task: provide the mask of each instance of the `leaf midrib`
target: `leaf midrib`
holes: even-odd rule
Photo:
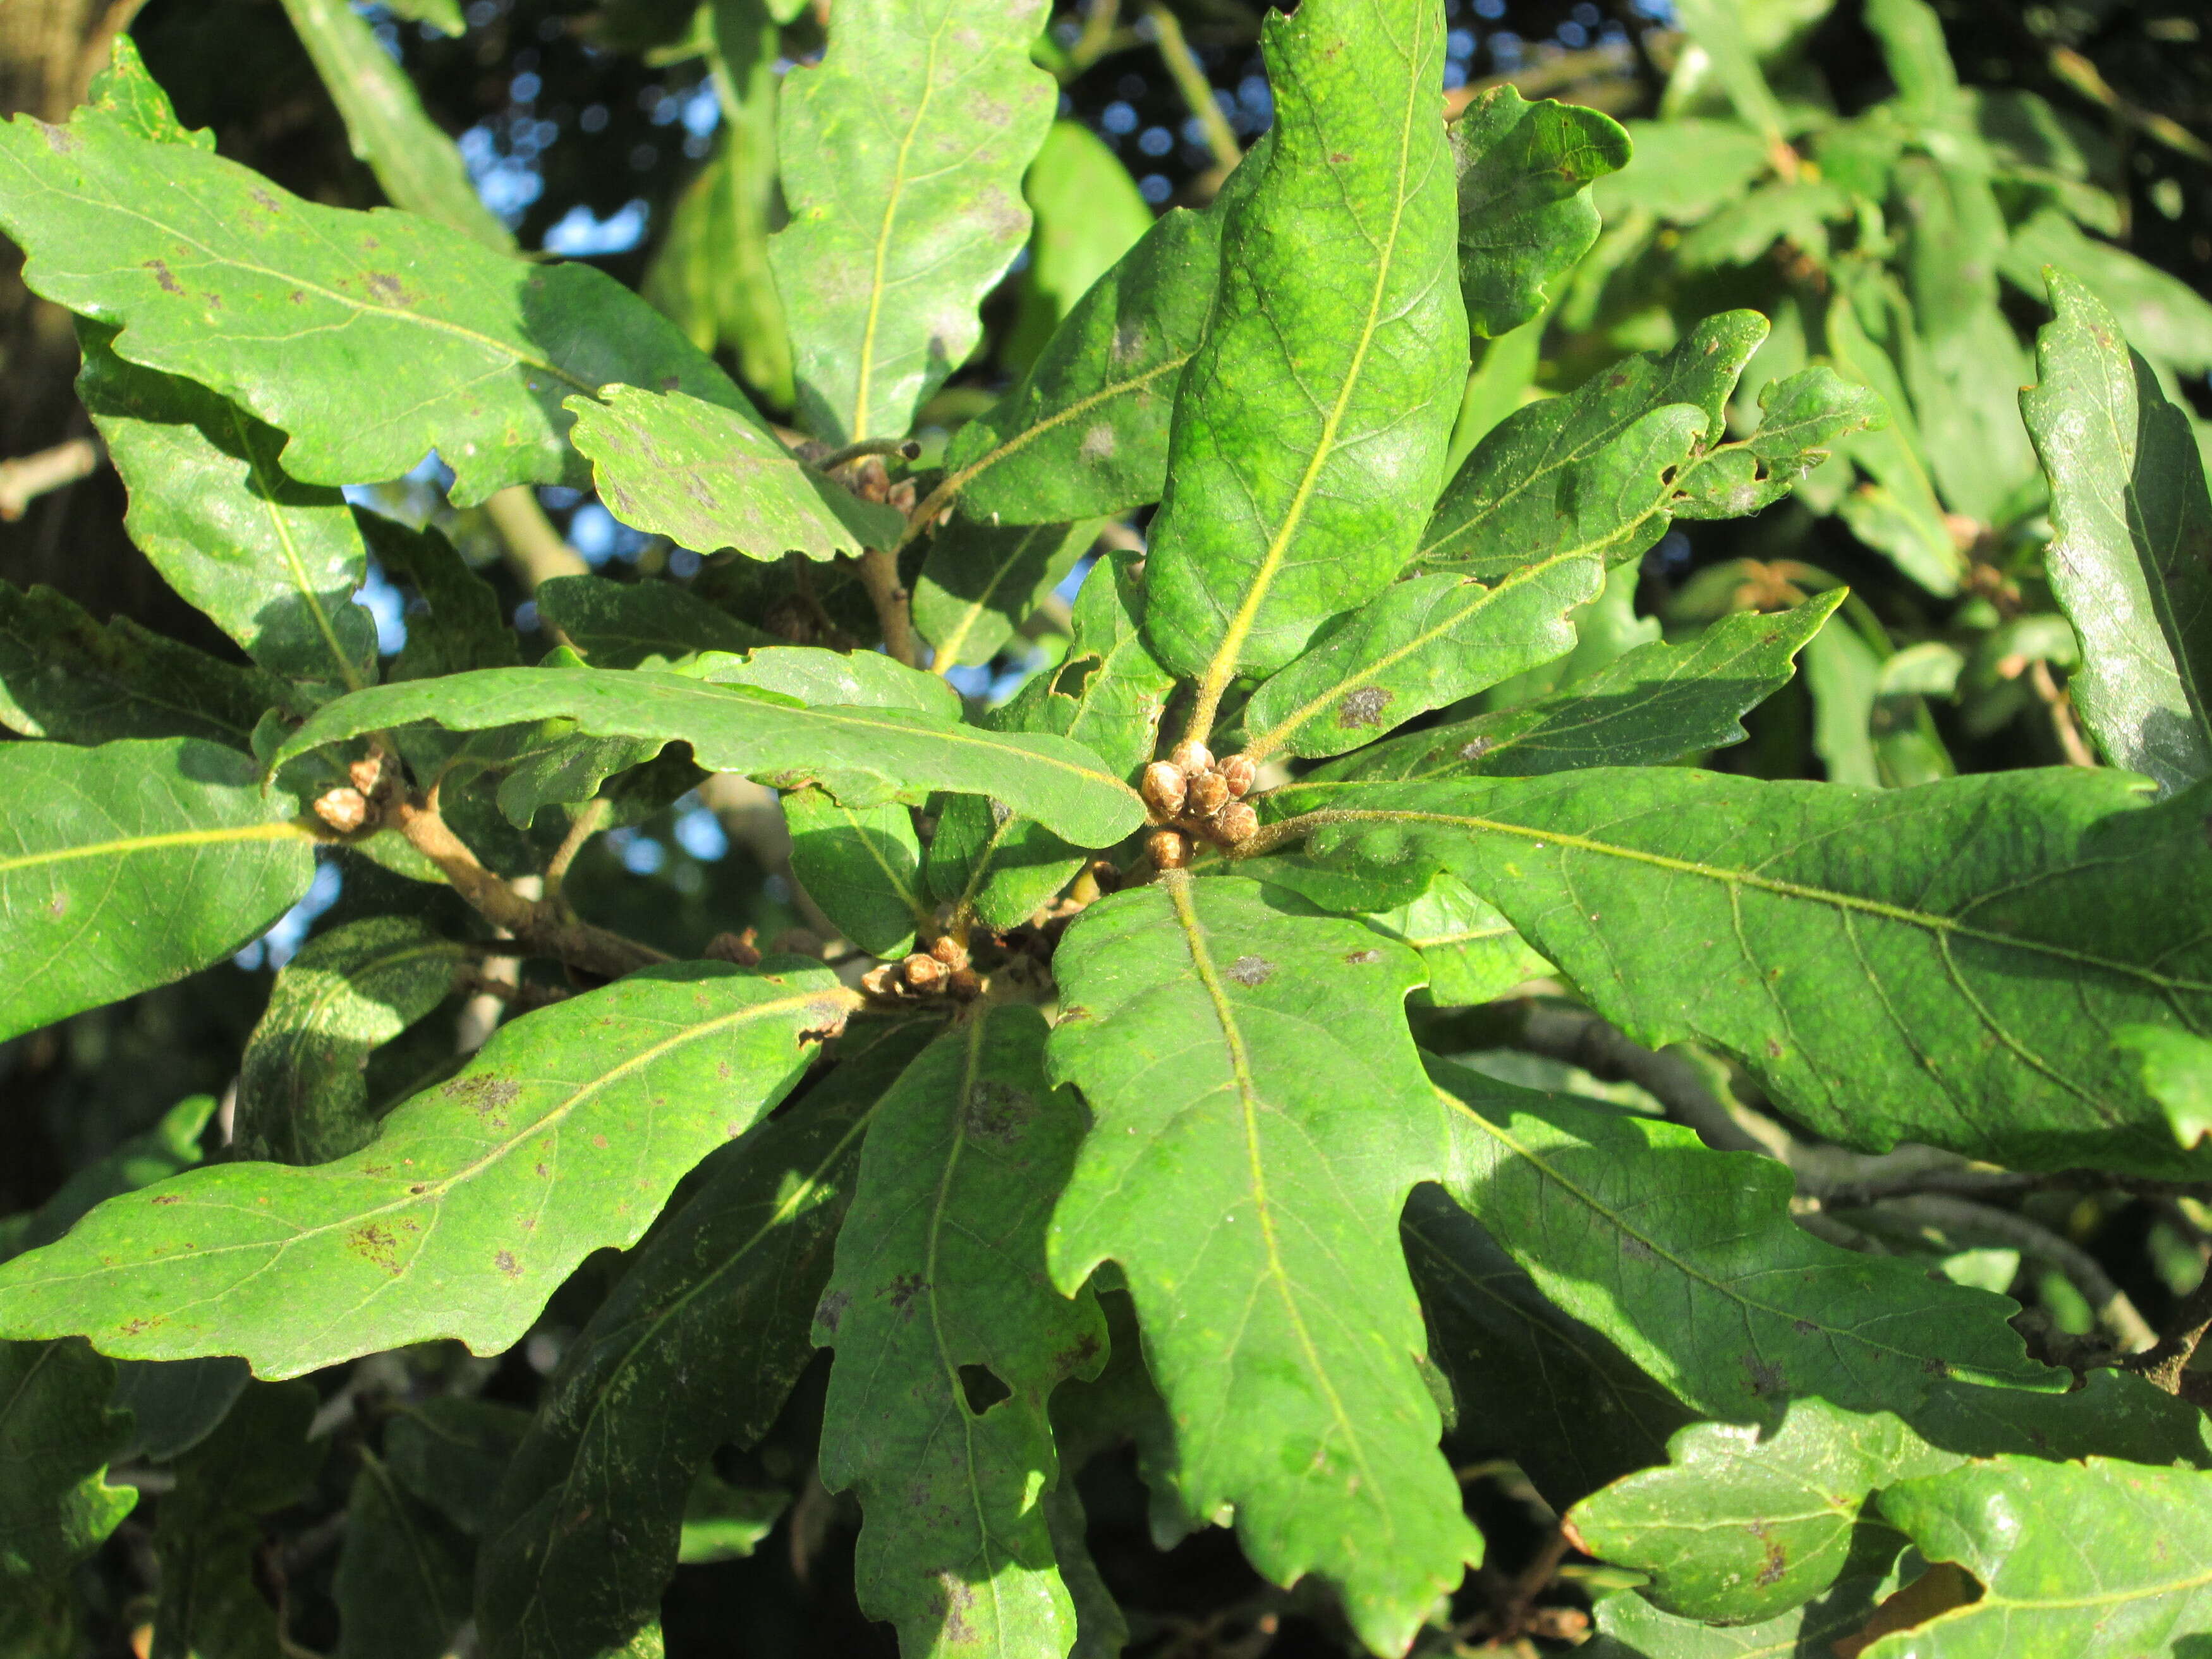
[[[893,173],[875,243],[868,305],[857,367],[854,412],[848,437],[855,441],[866,436],[875,362],[876,343],[886,283],[886,269],[897,214],[908,182],[908,157],[917,132],[926,118],[933,97],[940,40],[954,13],[953,6],[945,6],[929,36],[924,55],[921,96],[898,146]]]
[[[0,876],[16,870],[112,854],[125,855],[175,847],[201,846],[231,842],[299,838],[311,841],[318,839],[313,830],[295,819],[283,819],[265,823],[231,828],[184,830],[124,837],[0,859]]]
[[[1191,736],[1202,737],[1224,690],[1236,673],[1238,659],[1318,483],[1321,471],[1335,450],[1337,434],[1379,327],[1378,316],[1388,285],[1395,270],[1395,252],[1407,209],[1418,82],[1408,75],[1397,157],[1397,176],[1388,232],[1377,263],[1370,295],[1352,356],[1284,519],[1200,682],[1197,707],[1205,720],[1193,719]],[[1408,65],[1419,63],[1419,46],[1408,45]]]

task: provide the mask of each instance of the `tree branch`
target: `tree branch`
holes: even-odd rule
[[[1224,177],[1243,160],[1243,153],[1234,131],[1221,110],[1206,73],[1191,49],[1177,19],[1160,0],[1153,0],[1146,7],[1145,18],[1155,32],[1159,53],[1192,113],[1198,118],[1218,172]]]
[[[920,666],[918,648],[911,622],[910,594],[899,580],[896,554],[882,550],[866,549],[857,561],[859,577],[875,609],[886,650],[896,660],[912,668]]]
[[[543,581],[558,577],[588,574],[589,566],[552,526],[529,485],[514,485],[496,492],[485,501],[483,509],[501,538],[510,567],[527,592],[533,592]]]
[[[90,437],[76,437],[44,450],[0,463],[0,521],[20,520],[33,499],[88,477],[99,467],[102,451]]]
[[[444,822],[433,800],[420,804],[403,799],[392,808],[391,823],[415,848],[435,864],[462,897],[493,924],[507,931],[525,952],[553,959],[605,979],[616,979],[644,966],[670,959],[662,951],[584,922],[557,901],[528,898],[483,866]]]
[[[2212,1272],[2208,1272],[2193,1291],[2182,1300],[2169,1320],[2167,1333],[2147,1350],[2129,1356],[2122,1364],[2169,1394],[2181,1394],[2184,1376],[2191,1358],[2212,1327]]]

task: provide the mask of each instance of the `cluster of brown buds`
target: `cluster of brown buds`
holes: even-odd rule
[[[393,780],[388,775],[382,755],[374,753],[349,763],[350,784],[329,788],[313,802],[313,813],[331,829],[343,835],[353,835],[368,824],[374,810],[380,811],[393,791]]]
[[[915,951],[896,963],[884,963],[861,976],[860,989],[869,996],[885,1000],[908,1000],[944,996],[963,1002],[972,1000],[981,992],[981,981],[971,965],[967,948],[948,934],[933,940],[927,951]]]
[[[1256,781],[1257,765],[1244,755],[1231,756],[1217,763],[1204,744],[1194,738],[1180,743],[1167,759],[1146,766],[1139,789],[1158,827],[1146,840],[1146,852],[1156,869],[1181,868],[1188,863],[1197,838],[1232,848],[1249,840],[1259,828],[1256,811],[1243,799]]]

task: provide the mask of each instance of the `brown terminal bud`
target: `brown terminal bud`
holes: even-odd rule
[[[376,793],[383,776],[383,757],[378,754],[372,754],[349,763],[348,770],[354,787],[365,797],[372,797]]]
[[[1231,795],[1240,799],[1248,793],[1256,781],[1258,770],[1256,763],[1242,754],[1227,757],[1219,763],[1218,770],[1227,783]]]
[[[1140,780],[1139,792],[1149,810],[1158,818],[1171,819],[1179,815],[1183,808],[1189,782],[1178,765],[1165,762],[1155,762],[1146,767]]]
[[[1219,771],[1208,770],[1200,774],[1190,781],[1188,792],[1188,805],[1192,812],[1201,817],[1210,817],[1222,808],[1230,799],[1231,791],[1226,781]]]
[[[1170,762],[1188,776],[1193,778],[1212,769],[1213,762],[1212,753],[1201,741],[1193,738],[1179,743],[1171,752]]]
[[[1255,811],[1249,803],[1236,801],[1226,805],[1214,817],[1212,827],[1224,845],[1233,848],[1249,841],[1257,831],[1260,823]]]
[[[882,999],[892,999],[899,994],[902,988],[897,964],[884,963],[868,970],[861,976],[860,988],[866,994]]]
[[[944,934],[933,940],[929,948],[929,954],[945,967],[957,971],[969,966],[969,954],[965,946],[951,934]]]
[[[350,834],[361,829],[368,817],[368,803],[362,793],[356,788],[343,786],[329,790],[315,800],[313,810],[319,818],[332,829],[343,834]]]
[[[708,958],[748,968],[758,965],[763,957],[757,944],[757,929],[749,927],[741,933],[722,932],[714,936],[705,948],[704,955]]]
[[[941,989],[948,975],[947,968],[933,957],[921,952],[915,952],[905,957],[901,964],[904,979],[908,987],[919,993],[932,993]]]
[[[963,966],[953,969],[949,977],[947,988],[950,996],[962,1002],[972,1001],[981,994],[981,980],[972,968]]]
[[[1184,867],[1188,862],[1192,850],[1191,839],[1177,830],[1162,829],[1154,831],[1146,838],[1146,851],[1155,869],[1164,871]]]

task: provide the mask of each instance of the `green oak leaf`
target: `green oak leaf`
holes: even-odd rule
[[[199,738],[116,741],[89,749],[45,741],[0,744],[0,801],[40,804],[38,811],[10,811],[0,823],[0,1039],[175,980],[223,958],[263,932],[304,893],[313,875],[314,834],[295,817],[296,804],[287,793],[265,788],[252,757]]]
[[[591,460],[596,487],[610,511],[623,522],[706,554],[730,547],[752,558],[772,561],[794,551],[817,561],[896,543],[905,524],[897,510],[861,499],[791,454],[749,411],[677,390],[651,392],[631,386],[608,386],[592,398],[571,398],[566,405],[577,418],[569,435],[578,450]]]
[[[1052,732],[1081,742],[1121,777],[1133,777],[1154,752],[1159,725],[1175,679],[1154,660],[1140,634],[1143,590],[1131,555],[1109,555],[1093,566],[1073,605],[1070,647],[1060,665],[1030,680],[1012,699],[983,717],[995,731]],[[925,864],[930,893],[997,928],[1013,927],[1046,903],[1079,869],[1085,852],[1033,819],[970,795],[947,799]]]
[[[351,511],[337,489],[297,482],[277,464],[285,436],[200,384],[138,366],[115,355],[113,331],[87,321],[78,330],[84,361],[76,387],[131,496],[125,527],[167,582],[274,674],[356,690],[375,681],[376,636],[374,621],[351,598],[367,575],[365,549]]]
[[[1336,796],[1315,850],[1392,865],[1410,859],[1449,867],[1490,900],[1614,1023],[1647,1045],[1698,1040],[1735,1055],[1795,1121],[1848,1145],[1874,1150],[1910,1138],[2029,1170],[2097,1165],[2147,1175],[2185,1175],[2198,1164],[2176,1150],[2166,1121],[2110,1043],[2119,1024],[2212,1019],[2212,965],[2192,911],[2171,899],[2204,880],[2203,805],[2194,794],[2153,805],[2126,774],[2058,768],[1946,779],[1895,792],[1738,778],[1678,769],[1599,769],[1551,777],[1376,787]]]
[[[1223,213],[1218,204],[1206,213],[1172,208],[1074,304],[1020,382],[989,410],[963,426],[946,446],[945,489],[974,520],[1012,524],[1062,522],[1126,512],[1159,499],[1167,477],[1170,428],[1177,379],[1203,338],[1218,276]],[[1231,177],[1257,177],[1255,153]]]
[[[672,673],[538,668],[489,671],[372,689],[330,703],[286,740],[270,764],[372,731],[428,720],[452,729],[480,730],[559,717],[587,735],[689,742],[701,767],[744,774],[785,787],[814,780],[848,804],[860,808],[897,798],[919,805],[931,788],[991,794],[1085,846],[1109,846],[1144,821],[1139,799],[1081,744],[1052,735],[992,733],[904,707],[800,706],[781,692],[753,685],[713,684]],[[793,652],[793,656],[835,657],[836,653]]]
[[[1869,1503],[1871,1495],[1897,1482],[1954,1470],[1972,1457],[2024,1451],[2050,1460],[2117,1454],[2146,1463],[2210,1462],[2200,1415],[2140,1378],[2100,1370],[2077,1393],[2041,1395],[1948,1383],[1909,1423],[1886,1411],[1861,1415],[1816,1398],[1794,1401],[1778,1428],[1763,1437],[1753,1427],[1709,1424],[1683,1429],[1670,1444],[1671,1464],[1627,1477],[1576,1505],[1570,1520],[1595,1554],[1654,1576],[1644,1594],[1671,1613],[1733,1625],[1773,1618],[1827,1592],[1841,1580],[1887,1571],[1906,1540]]]
[[[1449,278],[1457,226],[1449,154],[1436,112],[1443,58],[1443,12],[1426,0],[1310,0],[1294,14],[1268,13],[1261,40],[1277,112],[1265,170],[1224,219],[1220,282],[1209,333],[1184,373],[1173,422],[1167,489],[1152,530],[1146,631],[1164,665],[1200,677],[1203,714],[1239,672],[1277,668],[1304,649],[1319,623],[1379,593],[1413,554],[1420,509],[1436,496],[1466,368],[1465,305]]]
[[[1631,143],[1632,156],[1620,171],[1595,180],[1591,194],[1605,221],[1625,220],[1641,210],[1679,224],[1697,224],[1726,203],[1740,199],[1771,164],[1772,157],[1764,137],[1734,120],[1683,116],[1662,119],[1632,119],[1621,124]]]
[[[2041,301],[2046,294],[2046,271],[2055,266],[2116,315],[2128,339],[2142,353],[2185,374],[2212,373],[2212,301],[2185,282],[2112,245],[2087,235],[2062,211],[2046,206],[2012,228],[1998,268],[2003,276],[2030,297]]]
[[[246,749],[264,712],[284,701],[287,689],[277,678],[254,667],[225,662],[118,616],[102,624],[54,588],[37,585],[26,592],[0,581],[0,723],[25,736],[89,745],[124,738],[196,738]]]
[[[502,255],[515,252],[514,240],[504,223],[480,199],[458,146],[425,112],[405,70],[346,0],[283,0],[287,15],[343,120],[354,154],[367,163],[392,204],[450,226]]]
[[[938,666],[988,665],[1022,623],[1066,575],[1095,538],[1097,522],[994,526],[957,519],[936,530],[912,596],[914,623],[934,647]]]
[[[1370,927],[1418,951],[1428,972],[1428,994],[1439,1006],[1471,1006],[1493,1000],[1516,986],[1548,973],[1551,966],[1528,946],[1500,913],[1455,877],[1440,872],[1419,896],[1397,907],[1362,915]]]
[[[1519,1463],[1544,1498],[1560,1511],[1609,1481],[1663,1459],[1668,1436],[1696,1416],[1605,1336],[1560,1310],[1468,1212],[1437,1187],[1416,1188],[1401,1223],[1401,1237],[1437,1342],[1433,1358],[1452,1383],[1462,1431],[1501,1448]]]
[[[976,308],[1023,246],[1030,222],[1019,185],[1051,123],[1056,100],[1054,80],[1030,60],[1046,10],[1042,0],[1007,0],[979,9],[956,0],[843,0],[822,59],[786,79],[777,133],[791,222],[770,240],[769,255],[793,343],[800,411],[816,437],[831,444],[904,434],[920,405],[969,354],[981,334]]]
[[[1480,576],[1504,573],[1557,542],[1555,522],[1589,465],[1654,412],[1672,405],[1690,405],[1704,413],[1703,431],[1711,439],[1723,432],[1725,404],[1744,364],[1768,333],[1766,322],[1754,313],[1738,311],[1708,318],[1663,356],[1638,353],[1602,371],[1570,394],[1528,405],[1508,416],[1480,442],[1442,492],[1415,556],[1425,562],[1448,563]]]
[[[830,1273],[833,1243],[848,1209],[862,1138],[884,1095],[935,1032],[933,1021],[870,1029],[856,1024],[836,1068],[781,1116],[714,1155],[698,1190],[641,1252],[569,1348],[499,1488],[479,1571],[477,1612],[489,1659],[594,1659],[652,1624],[677,1563],[687,1496],[719,1445],[751,1443],[769,1429],[807,1358],[816,1304]]]
[[[2168,402],[2147,365],[2130,349],[2112,315],[2083,284],[2054,268],[2048,276],[2056,319],[2038,336],[2039,385],[2021,394],[2021,407],[2051,482],[2053,538],[2045,555],[2051,590],[2081,640],[2082,665],[2068,678],[2069,695],[2110,761],[2179,789],[2212,773],[2212,501],[2185,411]]]
[[[533,1413],[478,1397],[441,1395],[421,1401],[393,1417],[386,1426],[384,1452],[396,1480],[470,1538],[483,1538],[494,1524],[495,1500],[505,1473],[535,1420]]]
[[[1913,1628],[1886,1636],[1863,1652],[1866,1659],[1994,1659],[1999,1655],[2185,1652],[2212,1633],[2212,1580],[2203,1565],[2212,1555],[2212,1474],[2192,1469],[2156,1468],[2099,1456],[2077,1465],[2005,1455],[1893,1486],[1881,1494],[1880,1510],[1931,1561],[1957,1563],[1979,1582],[1982,1595]]]
[[[174,1486],[161,1498],[152,1543],[159,1571],[151,1650],[157,1659],[191,1659],[191,1656],[222,1654],[225,1659],[289,1659],[276,1610],[261,1591],[255,1571],[266,1542],[262,1517],[297,1503],[311,1491],[331,1443],[308,1437],[319,1401],[312,1384],[295,1383],[249,1385],[213,1434],[177,1460]]]
[[[1023,191],[1035,219],[1018,312],[1000,355],[1017,371],[1029,368],[1054,330],[1079,301],[1154,225],[1156,215],[1114,148],[1079,120],[1062,118],[1054,121],[1024,176]]]
[[[344,1535],[331,1587],[339,1617],[338,1659],[444,1659],[468,1613],[471,1550],[468,1540],[439,1514],[402,1486],[385,1462],[364,1449],[348,1497]]]
[[[0,1334],[85,1333],[105,1352],[136,1358],[240,1352],[263,1376],[295,1376],[359,1353],[446,1335],[494,1353],[520,1340],[554,1289],[592,1249],[635,1243],[679,1178],[706,1151],[743,1132],[797,1082],[819,1036],[858,1000],[825,968],[792,963],[753,974],[710,962],[660,965],[506,1024],[460,1073],[396,1107],[365,1149],[312,1169],[238,1162],[199,1169],[100,1206],[61,1242],[0,1266]],[[307,1281],[322,1287],[314,1309],[303,1309],[296,1287]]]
[[[1790,1399],[1813,1394],[1855,1409],[1878,1410],[1918,1400],[1946,1375],[2030,1389],[2063,1388],[2066,1375],[2032,1363],[2006,1319],[2014,1304],[1990,1293],[1930,1279],[1917,1263],[1844,1251],[1806,1234],[1789,1217],[1792,1180],[1779,1164],[1749,1153],[1711,1152],[1688,1129],[1588,1103],[1538,1093],[1431,1059],[1439,1097],[1450,1109],[1455,1166],[1443,1184],[1561,1310],[1593,1328],[1696,1411],[1730,1421],[1774,1422]]]
[[[109,1407],[115,1367],[79,1340],[0,1343],[0,1599],[13,1598],[27,1578],[58,1578],[100,1545],[139,1501],[137,1488],[107,1485],[105,1468],[131,1437],[131,1417]]]
[[[1575,647],[1576,629],[1567,613],[1597,597],[1621,536],[1650,519],[1695,443],[1704,422],[1703,412],[1685,404],[1654,410],[1582,471],[1571,509],[1553,520],[1549,544],[1523,549],[1525,558],[1490,585],[1456,571],[1419,575],[1395,583],[1359,611],[1324,629],[1307,652],[1261,685],[1245,708],[1246,752],[1257,761],[1280,750],[1309,757],[1338,755],[1413,718],[1560,657]],[[1647,538],[1631,539],[1625,551],[1639,553]]]
[[[38,293],[81,314],[120,328],[113,349],[130,362],[198,383],[286,434],[283,472],[306,483],[338,485],[400,477],[434,447],[455,471],[454,501],[472,505],[507,485],[530,482],[589,485],[588,470],[567,444],[562,399],[617,382],[684,391],[743,410],[744,395],[666,319],[602,272],[581,264],[539,265],[505,257],[441,223],[390,209],[362,213],[303,202],[246,167],[186,145],[146,143],[107,112],[82,109],[65,128],[21,116],[0,126],[0,226],[28,252],[24,280]]]
[[[1840,1583],[1826,1598],[1771,1620],[1743,1626],[1718,1626],[1666,1613],[1634,1592],[1619,1592],[1600,1599],[1595,1610],[1595,1636],[1577,1650],[1579,1659],[1836,1659],[1836,1643],[1856,1637],[1866,1626],[1876,1606],[1898,1588],[1894,1574],[1888,1578],[1861,1577]]]
[[[92,76],[85,102],[113,117],[125,131],[155,142],[179,143],[211,151],[216,142],[212,130],[184,128],[167,94],[146,68],[134,41],[127,33],[118,32],[112,41],[110,64]]]
[[[130,1412],[134,1421],[130,1438],[117,1453],[115,1461],[170,1462],[202,1441],[217,1427],[252,1379],[245,1361],[228,1355],[174,1361],[117,1361],[113,1405]]]
[[[1446,1131],[1404,1029],[1401,1002],[1422,974],[1413,953],[1352,921],[1284,912],[1254,883],[1169,872],[1151,885],[1095,902],[1068,928],[1054,960],[1063,1000],[1050,1051],[1054,1076],[1079,1085],[1095,1120],[1054,1218],[1050,1253],[1056,1281],[1073,1287],[1108,1259],[1119,1262],[1143,1323],[1146,1362],[1176,1419],[1180,1500],[1195,1516],[1232,1504],[1243,1553],[1261,1573],[1283,1585],[1314,1572],[1337,1586],[1355,1632],[1377,1652],[1401,1652],[1479,1547],[1438,1446],[1440,1413],[1424,1375],[1424,1328],[1395,1225],[1413,1182],[1443,1172]]]
[[[1280,811],[1322,805],[1352,781],[1413,781],[1473,775],[1535,775],[1593,767],[1662,763],[1743,741],[1741,717],[1789,681],[1795,657],[1848,595],[1838,587],[1779,614],[1739,613],[1724,617],[1681,645],[1655,640],[1636,647],[1557,693],[1520,705],[1395,738],[1331,763],[1270,798]]]
[[[443,532],[429,524],[418,530],[377,514],[356,508],[356,519],[368,548],[388,576],[411,585],[422,603],[405,611],[407,641],[390,667],[389,678],[394,680],[424,678],[473,669],[517,665],[520,660],[519,643],[496,590],[467,565]]]
[[[623,583],[600,575],[556,577],[541,584],[532,595],[544,622],[559,633],[596,668],[661,667],[704,651],[742,653],[774,643],[770,637],[673,583],[648,580]]]
[[[1085,1115],[1072,1091],[1053,1088],[1045,1073],[1046,1018],[1030,1004],[976,1003],[898,1078],[874,1111],[816,1325],[816,1342],[836,1349],[822,1430],[821,1476],[830,1490],[854,1492],[862,1510],[854,1577],[863,1611],[896,1624],[908,1654],[1065,1654],[1076,1638],[1076,1611],[1060,1577],[1040,1497],[1060,1480],[1046,1401],[1059,1382],[1097,1372],[1105,1358],[1106,1326],[1094,1297],[1079,1285],[1064,1296],[1046,1268],[1048,1220],[1085,1132]]]
[[[1696,520],[1747,517],[1784,498],[1838,445],[1855,434],[1881,428],[1889,417],[1881,400],[1866,388],[1844,380],[1826,366],[1814,366],[1760,387],[1760,424],[1743,440],[1717,446],[1698,456],[1676,479],[1676,494],[1668,505],[1674,518]]]
[[[1478,337],[1497,337],[1536,318],[1554,296],[1553,285],[1577,264],[1598,237],[1601,218],[1589,197],[1592,184],[1628,165],[1632,152],[1628,133],[1598,110],[1551,100],[1527,103],[1510,84],[1480,91],[1449,128],[1457,176],[1459,272],[1470,326]]]
[[[779,646],[755,649],[741,662],[708,656],[699,659],[686,671],[712,684],[745,686],[798,699],[808,704],[908,710],[950,720],[958,719],[963,707],[959,696],[941,678],[901,664],[885,653],[872,651],[844,653],[816,647]]]
[[[784,793],[781,802],[790,833],[792,871],[816,903],[848,938],[869,953],[882,957],[902,956],[913,948],[917,923],[931,921],[934,908],[927,901],[921,875],[922,850],[908,807],[895,803],[860,810],[842,805],[817,788],[805,787]]]
[[[2179,1146],[2194,1149],[2212,1129],[2212,1041],[2173,1027],[2145,1024],[2120,1026],[2112,1032],[2117,1048],[2136,1058],[2144,1086],[2162,1109]]]
[[[480,954],[476,947],[445,937],[417,917],[388,916],[350,922],[313,939],[279,971],[265,1012],[246,1043],[238,1080],[234,1136],[240,1155],[297,1164],[321,1164],[357,1150],[376,1135],[364,1070],[372,1053],[431,1012],[453,989],[457,977]]]

